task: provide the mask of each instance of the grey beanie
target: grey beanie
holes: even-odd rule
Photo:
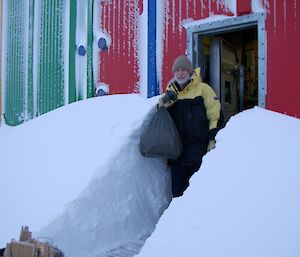
[[[191,74],[193,73],[192,63],[191,62],[188,58],[188,57],[184,55],[180,55],[182,56],[177,57],[174,62],[172,67],[172,71],[174,74],[175,70],[176,70],[180,68],[186,70]]]

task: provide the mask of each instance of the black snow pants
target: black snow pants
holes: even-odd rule
[[[202,161],[202,159],[199,163],[191,165],[185,166],[176,165],[175,163],[170,163],[172,182],[172,189],[173,197],[179,197],[183,195],[183,193],[189,185],[189,180],[194,173],[198,171],[201,165]]]

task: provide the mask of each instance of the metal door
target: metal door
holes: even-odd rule
[[[239,66],[237,62],[237,51],[234,47],[227,43],[220,37],[214,37],[211,39],[210,52],[210,82],[220,100],[225,121],[227,121],[232,115],[236,114],[239,110],[239,92],[238,88],[239,78]]]
[[[239,98],[238,86],[239,76],[237,58],[237,51],[234,47],[227,43],[223,40],[221,40],[220,48],[221,62],[221,73],[220,98],[223,110],[224,117],[226,121],[233,115],[239,111],[239,104],[238,106]]]

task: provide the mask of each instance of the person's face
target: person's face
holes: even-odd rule
[[[180,68],[174,71],[174,77],[179,84],[183,84],[189,80],[190,79],[190,75],[188,71],[184,69]]]

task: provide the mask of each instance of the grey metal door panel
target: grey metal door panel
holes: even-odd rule
[[[221,62],[221,102],[223,110],[224,117],[226,121],[233,115],[237,113],[239,110],[238,100],[239,96],[238,88],[239,74],[237,71],[238,64],[237,61],[237,51],[234,47],[227,43],[223,40],[221,40],[220,48]]]
[[[221,58],[220,54],[220,44],[221,46],[220,38],[216,37],[214,38],[212,38],[210,48],[210,84],[214,90],[220,100],[221,98],[220,78],[221,72],[221,66],[220,62]]]
[[[221,81],[222,91],[221,100],[225,121],[227,121],[230,117],[238,112],[238,93],[236,79],[234,76],[225,73],[221,73]]]

